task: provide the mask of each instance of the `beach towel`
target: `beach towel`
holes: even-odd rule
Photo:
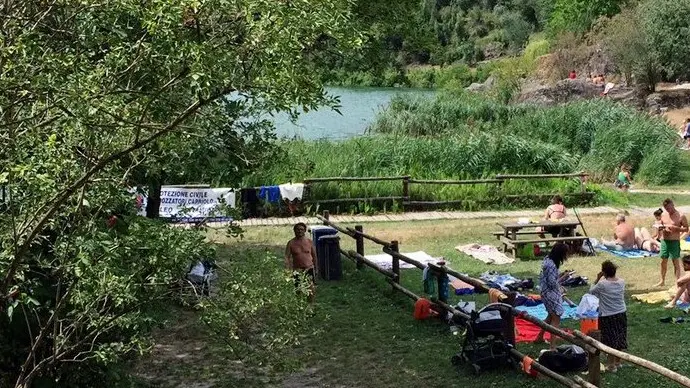
[[[474,290],[475,290],[474,286],[462,281],[451,275],[449,275],[450,282],[450,286],[454,289],[455,295],[463,295],[474,294]]]
[[[493,264],[500,265],[513,263],[515,259],[507,257],[504,253],[499,251],[496,247],[488,245],[470,244],[469,245],[457,246],[455,249],[487,264]]]
[[[536,340],[541,329],[539,327],[532,323],[523,319],[515,317],[514,323],[515,321],[516,343],[532,343]],[[544,336],[544,340],[549,341],[551,337],[551,334],[545,331]],[[568,333],[572,333],[572,330],[568,329],[562,329]]]
[[[633,258],[642,258],[655,256],[658,254],[647,251],[637,249],[625,250],[621,251],[608,248],[600,244],[597,248],[601,250],[618,256],[624,258],[632,259]]]
[[[303,196],[304,187],[304,183],[298,183],[296,184],[283,184],[279,185],[279,189],[281,198],[291,201],[297,200],[301,200]]]
[[[664,291],[660,291],[652,292],[641,294],[636,294],[631,296],[632,299],[645,303],[653,304],[669,302],[672,299],[676,292],[677,288],[675,286]]]
[[[541,304],[536,306],[519,306],[515,307],[516,310],[525,312],[528,314],[543,320],[547,319],[548,314],[544,305],[545,304]],[[561,317],[561,319],[577,319],[577,307],[572,307],[564,302],[563,305],[564,313]]]
[[[435,258],[422,251],[407,253],[400,253],[409,258],[417,261],[421,263],[421,264],[436,263],[444,259],[441,258]],[[392,256],[385,254],[379,254],[375,255],[367,255],[364,257],[380,266],[381,268],[388,269],[392,269]],[[412,265],[402,261],[400,261],[400,269],[406,269],[417,268]]]

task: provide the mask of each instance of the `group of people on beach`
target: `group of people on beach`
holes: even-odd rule
[[[668,262],[671,258],[678,289],[673,298],[665,307],[673,309],[678,301],[690,304],[690,255],[681,258],[681,249],[680,242],[689,232],[687,217],[677,210],[671,198],[662,202],[662,208],[654,212],[655,222],[652,227],[654,231],[653,235],[645,228],[636,229],[627,222],[625,215],[619,214],[616,218],[616,225],[614,229],[614,240],[605,243],[608,248],[622,250],[638,248],[660,253],[660,281],[654,287],[665,287]],[[588,292],[599,298],[599,327],[604,345],[619,350],[627,350],[627,310],[625,302],[625,281],[617,276],[617,266],[609,260],[602,262],[600,273]],[[556,243],[543,261],[540,277],[541,298],[548,313],[545,322],[558,327],[564,311],[563,304],[565,292],[559,282],[561,275],[559,270],[563,262],[567,260],[569,249],[565,244]],[[614,372],[621,366],[621,359],[609,355],[606,367],[608,371]],[[555,207],[565,215],[565,207],[561,204]],[[552,335],[550,344],[553,349],[556,337]],[[681,262],[685,273],[681,276]],[[543,337],[543,331],[539,336],[540,341]],[[552,214],[547,208],[547,214]]]

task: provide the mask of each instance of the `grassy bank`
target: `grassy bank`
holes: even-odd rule
[[[368,268],[358,272],[351,262],[345,260],[343,280],[318,283],[315,315],[304,330],[300,346],[294,349],[292,355],[303,367],[295,373],[269,373],[246,369],[218,343],[213,341],[193,313],[173,314],[169,325],[157,333],[155,352],[136,365],[135,372],[146,377],[140,387],[212,386],[217,387],[254,387],[265,386],[291,388],[310,386],[383,387],[499,386],[504,387],[555,387],[554,383],[546,378],[532,379],[516,371],[504,370],[486,372],[478,379],[466,369],[457,370],[450,363],[450,357],[459,351],[462,338],[452,335],[447,326],[437,321],[415,321],[412,316],[413,305],[410,300],[390,288],[381,275]],[[626,302],[628,307],[630,352],[687,375],[690,371],[684,346],[687,342],[685,326],[659,323],[658,318],[670,315],[660,304],[650,305],[632,301],[629,295],[648,291],[657,280],[658,259],[622,259],[606,254],[595,257],[575,257],[564,264],[564,269],[575,269],[580,274],[595,279],[602,260],[610,259],[620,266],[618,275],[626,280]],[[456,251],[454,247],[459,244],[478,243],[495,244],[496,240],[487,232],[494,228],[496,219],[464,221],[434,221],[367,224],[364,231],[383,239],[400,241],[402,252],[425,251],[431,255],[445,257],[452,268],[476,276],[489,269],[495,269]],[[263,227],[248,229],[242,241],[227,238],[222,231],[213,232],[209,237],[223,245],[221,261],[249,260],[268,251],[280,255],[291,234],[291,228]],[[613,374],[604,374],[602,386],[659,388],[673,386],[670,382],[641,368],[628,366]],[[497,270],[537,280],[540,268],[540,261],[518,261]],[[587,232],[598,238],[612,232],[612,217],[583,216]],[[418,294],[422,294],[421,271],[402,270],[401,284]],[[519,351],[536,358],[544,346],[540,344],[518,344]],[[488,300],[485,295],[462,297],[481,306]],[[570,298],[577,301],[585,291],[585,287],[568,290]],[[344,250],[354,249],[353,239],[343,238],[340,245]],[[652,216],[630,220],[637,225],[648,225]],[[367,243],[365,250],[368,254],[379,253],[381,248]],[[563,326],[578,329],[578,321],[564,320]],[[283,264],[277,259],[272,265],[277,267]],[[682,316],[679,309],[672,316]],[[452,295],[453,303],[460,299]]]
[[[659,185],[678,183],[685,162],[682,152],[675,146],[678,140],[674,130],[662,120],[606,100],[585,101],[554,107],[505,104],[496,99],[460,92],[443,92],[432,100],[398,97],[380,114],[370,129],[372,135],[337,142],[296,140],[283,143],[281,158],[246,179],[245,185],[253,186],[290,181],[300,181],[310,177],[358,176],[393,176],[408,175],[417,179],[468,179],[489,178],[502,173],[545,174],[584,171],[590,173],[590,183],[601,183],[604,188],[610,188],[621,162],[631,165],[636,184]],[[463,186],[411,185],[410,198],[417,201],[439,201],[462,200],[458,207],[468,210],[494,208],[544,206],[544,197],[531,202],[529,195],[539,194],[572,193],[580,190],[580,180],[553,179],[537,181],[509,181],[502,184],[485,184]],[[309,199],[360,198],[402,196],[401,181],[388,182],[334,183],[312,185]],[[396,210],[391,202],[384,204],[366,204],[344,205],[335,209],[341,212],[367,212],[375,210]],[[524,201],[506,200],[511,196],[524,196]],[[596,185],[589,185],[590,190],[601,192]],[[599,199],[612,200],[605,195],[597,195]]]

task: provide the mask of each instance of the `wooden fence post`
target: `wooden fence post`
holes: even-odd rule
[[[362,235],[360,234],[363,232],[363,228],[360,224],[355,226],[355,231],[360,233],[355,234],[356,246],[356,251],[359,255],[364,256],[364,239]],[[358,270],[364,269],[364,265],[362,261],[358,260],[356,266]]]
[[[600,358],[600,352],[598,349],[597,351],[588,355],[588,382],[596,386],[601,386],[601,373],[600,366],[601,362]],[[602,340],[601,339],[601,334],[599,330],[588,333],[590,337],[598,341]]]
[[[446,279],[448,279],[448,275],[443,271],[438,271],[436,278],[437,278],[438,300],[447,303],[447,295],[449,287],[449,282],[446,282]],[[438,263],[439,267],[445,267],[445,262]],[[447,289],[444,295],[443,288]]]
[[[396,275],[395,279],[393,279],[396,283],[400,284],[400,267],[399,258],[396,256],[392,256],[392,270],[395,275]],[[390,247],[390,249],[394,252],[399,253],[399,248],[398,241],[392,241]]]
[[[407,176],[403,178],[402,196],[404,197],[403,201],[405,201],[409,200],[409,184],[410,178],[411,177]]]
[[[328,210],[325,210],[323,213],[323,217],[325,220],[329,220],[330,215]]]

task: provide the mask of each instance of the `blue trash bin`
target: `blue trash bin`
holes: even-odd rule
[[[328,226],[317,225],[308,227],[311,233],[312,240],[315,246],[320,279],[328,280],[336,280],[340,279],[342,271],[340,262],[339,239],[337,230]],[[337,237],[336,240],[332,237]]]

